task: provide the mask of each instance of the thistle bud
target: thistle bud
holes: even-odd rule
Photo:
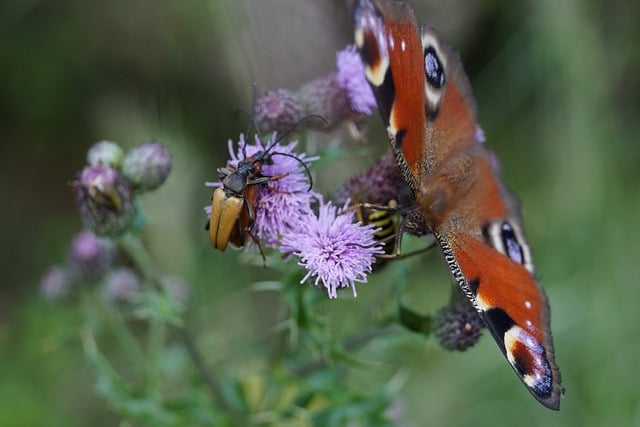
[[[485,326],[474,308],[468,304],[460,302],[455,302],[439,310],[436,314],[434,328],[435,335],[442,347],[450,351],[464,351],[468,348],[476,344],[481,335],[481,329]]]
[[[102,165],[117,169],[121,166],[124,157],[124,153],[121,147],[116,143],[108,141],[101,141],[94,144],[87,152],[87,161],[89,165]]]
[[[348,180],[335,194],[334,199],[339,203],[343,203],[349,199],[356,203],[363,202],[380,205],[388,205],[391,200],[398,200],[398,195],[405,184],[392,152],[388,151],[376,164],[360,174]]]
[[[169,175],[172,165],[172,155],[168,148],[157,142],[146,142],[135,147],[127,154],[123,162],[122,171],[123,175],[132,185],[136,189],[142,191],[147,191],[154,190],[162,185]]]
[[[350,120],[359,115],[350,108],[350,101],[347,94],[340,86],[336,80],[336,72],[327,76],[318,78],[311,81],[302,86],[298,92],[299,99],[304,106],[306,113],[318,115],[324,118],[326,122],[318,120],[309,121],[307,126],[317,130],[322,130],[333,127],[345,121]]]
[[[180,306],[185,306],[189,299],[190,295],[189,288],[187,282],[183,279],[179,277],[172,276],[164,278],[163,282],[163,286],[168,295]]]
[[[114,255],[114,248],[112,243],[105,239],[98,237],[90,231],[82,231],[75,236],[72,240],[68,256],[70,268],[75,277],[82,281],[93,282],[100,280],[112,266]]]
[[[256,101],[256,110],[255,112],[256,122],[260,128],[266,131],[275,131],[283,133],[293,128],[305,116],[304,109],[296,95],[289,90],[285,89],[274,90],[268,91]]]
[[[116,303],[133,302],[140,291],[140,280],[137,274],[128,268],[120,268],[109,272],[106,277],[104,284],[104,295],[108,301]]]
[[[80,212],[86,226],[98,235],[116,236],[122,234],[129,226],[134,218],[135,210],[129,185],[117,169],[101,165],[88,165],[81,171],[79,178],[73,185],[75,191]]]
[[[40,292],[45,299],[49,301],[58,301],[67,296],[70,291],[72,284],[68,273],[62,268],[58,266],[52,266],[46,270],[41,279],[40,286]]]

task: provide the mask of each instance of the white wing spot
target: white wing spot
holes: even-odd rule
[[[406,50],[406,44],[405,40],[402,40],[401,43],[401,50],[404,51]]]
[[[532,305],[530,301],[526,300],[524,304],[527,309],[531,309]]]

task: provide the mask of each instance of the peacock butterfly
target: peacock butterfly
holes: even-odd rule
[[[555,362],[548,299],[535,278],[531,254],[523,233],[519,199],[499,181],[494,155],[483,143],[483,137],[476,119],[476,108],[469,82],[457,53],[441,41],[433,28],[426,26],[420,30],[409,4],[386,0],[357,0],[354,11],[355,39],[364,64],[366,77],[374,92],[397,162],[418,206],[426,228],[433,235],[454,280],[473,305],[515,372],[534,397],[547,408],[558,410],[562,391],[560,372]]]

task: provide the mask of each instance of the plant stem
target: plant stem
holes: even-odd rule
[[[203,381],[212,394],[213,399],[237,421],[243,420],[243,416],[226,397],[215,376],[208,370],[200,353],[194,341],[185,326],[174,326],[173,328],[176,334],[183,343],[190,357]],[[139,238],[129,233],[127,233],[119,239],[120,246],[134,264],[140,273],[153,284],[154,288],[159,292],[165,292],[161,281],[161,277],[151,257],[146,248]],[[152,327],[152,334],[155,334],[153,324]],[[150,343],[156,338],[151,337]]]
[[[391,324],[385,326],[373,328],[356,334],[342,343],[342,347],[347,351],[352,351],[363,346],[373,339],[390,333],[397,330],[398,326],[395,324]],[[322,357],[321,357],[306,363],[290,368],[291,373],[296,376],[304,376],[312,372],[327,366],[327,359]]]

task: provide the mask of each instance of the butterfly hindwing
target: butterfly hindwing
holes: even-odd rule
[[[446,262],[454,278],[474,306],[501,350],[519,377],[535,398],[551,409],[558,409],[561,391],[559,371],[555,363],[553,345],[550,332],[548,302],[543,290],[536,282],[524,265],[493,248],[487,243],[472,236],[457,236],[452,238],[446,234],[437,232],[435,235]],[[521,252],[513,248],[513,256],[520,256]],[[496,221],[502,225],[510,223],[504,221]]]

